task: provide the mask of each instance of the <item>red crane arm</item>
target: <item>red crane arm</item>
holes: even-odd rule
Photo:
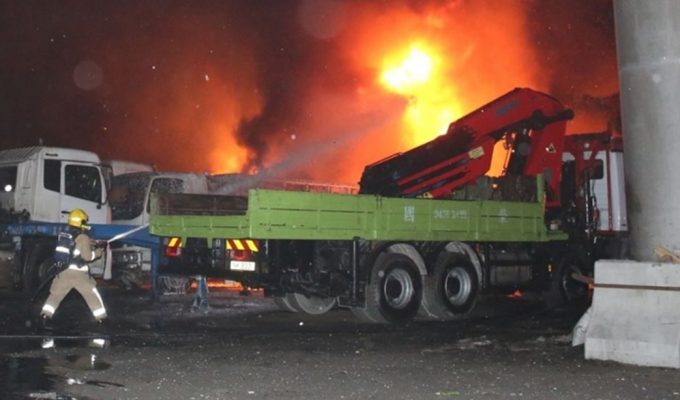
[[[504,173],[534,176],[542,173],[546,177],[548,192],[548,206],[559,204],[559,192],[562,157],[567,120],[573,118],[573,113],[552,96],[526,88],[517,88],[448,125],[446,134],[406,152],[398,154],[366,167],[360,183],[360,192],[400,197],[423,197],[444,198],[450,196],[451,192],[487,173],[489,169],[495,144],[504,138],[512,150]]]

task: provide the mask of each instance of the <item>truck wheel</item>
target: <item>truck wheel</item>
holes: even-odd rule
[[[53,257],[48,257],[41,262],[38,268],[37,275],[39,284],[41,284],[47,280],[53,278],[56,274],[56,268],[55,262]]]
[[[286,293],[286,298],[291,307],[297,311],[311,315],[321,315],[326,313],[336,306],[336,298],[324,298],[316,296],[309,296],[299,293]]]
[[[293,307],[290,303],[287,296],[285,294],[284,296],[278,297],[273,297],[273,300],[276,305],[283,311],[292,312],[298,312],[298,310]]]
[[[165,275],[158,276],[158,289],[161,294],[166,295],[182,295],[187,294],[191,285],[190,277]],[[129,285],[131,290],[133,281],[125,282],[123,283]]]
[[[54,247],[38,244],[31,247],[27,253],[22,274],[23,288],[26,293],[34,293],[40,286],[42,281],[40,276],[41,264],[47,259],[51,259],[50,255]]]
[[[368,312],[367,308],[359,307],[351,307],[350,309],[355,318],[361,322],[375,324],[383,323],[384,324],[388,322],[379,316],[375,316],[371,313]]]
[[[366,286],[365,292],[366,300],[366,308],[351,309],[360,320],[375,323],[404,323],[413,319],[418,310],[422,295],[422,285],[418,269],[414,262],[408,257],[399,253],[383,253],[377,259],[372,269],[370,282]]]
[[[550,287],[544,298],[548,307],[556,307],[569,304],[575,304],[579,302],[586,301],[588,297],[588,288],[587,284],[573,279],[572,274],[579,274],[583,275],[587,266],[587,258],[582,254],[576,251],[563,254],[554,266],[550,283]]]
[[[11,273],[13,290],[18,291],[22,290],[23,286],[22,273],[22,266],[21,261],[22,257],[15,252],[11,262]]]
[[[466,257],[457,254],[444,252],[438,256],[433,273],[424,279],[424,289],[422,307],[426,315],[432,318],[443,320],[459,319],[467,315],[473,308],[476,303],[479,291],[479,278],[474,267]]]

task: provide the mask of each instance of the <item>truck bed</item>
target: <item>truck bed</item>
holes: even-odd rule
[[[242,215],[246,213],[248,204],[246,196],[218,195],[165,193],[156,196],[152,201],[153,205],[152,209],[152,213],[168,216],[175,215],[191,215],[195,216],[200,215],[217,216]]]
[[[350,240],[357,238],[368,240],[463,241],[513,242],[563,240],[567,237],[563,232],[550,232],[545,228],[543,202],[516,202],[483,200],[469,201],[390,198],[373,195],[351,195],[254,189],[249,191],[247,199],[230,196],[207,196],[201,201],[208,206],[200,209],[198,202],[182,195],[173,195],[173,199],[161,196],[152,199],[150,232],[154,235],[187,238],[235,238],[309,240]],[[182,202],[189,206],[182,209]]]

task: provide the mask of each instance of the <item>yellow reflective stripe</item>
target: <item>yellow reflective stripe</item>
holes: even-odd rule
[[[180,239],[175,237],[174,237],[172,238],[171,238],[168,244],[169,247],[176,247],[178,242],[180,241]]]
[[[256,244],[253,240],[247,240],[245,241],[249,249],[253,252],[257,252],[258,250],[258,248]]]
[[[249,240],[225,240],[227,250],[234,250],[234,248],[237,250],[244,250],[248,249],[252,252],[256,252],[259,251],[257,244],[254,240],[247,239]]]

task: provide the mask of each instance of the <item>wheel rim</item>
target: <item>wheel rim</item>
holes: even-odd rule
[[[383,295],[386,302],[389,306],[395,309],[403,309],[407,307],[413,299],[415,292],[414,286],[411,275],[407,271],[400,268],[396,268],[389,272],[385,277],[383,285]]]
[[[445,297],[450,304],[457,306],[464,304],[468,299],[472,291],[472,277],[461,267],[456,267],[449,270],[445,276],[443,288]]]

